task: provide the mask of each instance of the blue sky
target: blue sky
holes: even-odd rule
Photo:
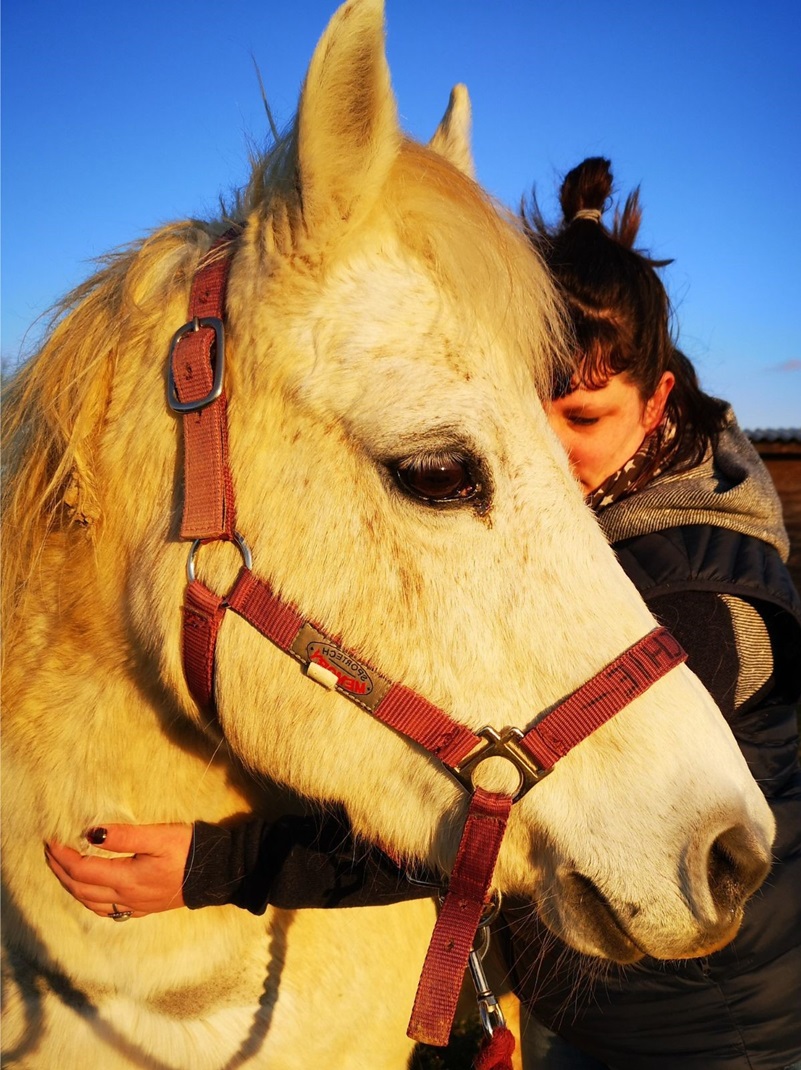
[[[452,84],[466,82],[474,105],[474,149],[479,180],[500,200],[514,207],[535,182],[543,207],[553,217],[558,178],[587,155],[609,155],[621,194],[639,183],[646,212],[640,242],[659,258],[676,258],[664,275],[679,318],[680,340],[709,391],[731,399],[745,427],[801,426],[801,254],[800,16],[795,0],[595,0],[387,0],[388,53],[403,126],[426,141],[443,113]],[[267,127],[251,56],[256,58],[279,127],[289,122],[312,50],[336,4],[327,0],[114,0],[28,0],[6,0],[3,10],[2,356],[9,363],[37,337],[36,321],[57,298],[91,271],[91,259],[171,219],[216,214],[217,196],[241,184],[246,177],[248,143],[263,141]]]

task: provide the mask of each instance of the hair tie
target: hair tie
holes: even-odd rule
[[[600,224],[602,217],[602,210],[599,208],[584,208],[577,211],[574,215],[571,221],[572,222],[579,219],[584,219],[591,220]]]

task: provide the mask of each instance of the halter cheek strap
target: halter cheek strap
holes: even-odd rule
[[[236,233],[229,232],[212,248],[212,255],[194,278],[190,298],[190,319],[174,335],[171,343],[168,394],[169,405],[183,416],[184,458],[184,503],[181,537],[185,539],[233,539],[236,524],[233,486],[229,463],[228,444],[227,403],[224,387],[225,362],[223,309],[231,258],[224,250]]]
[[[423,968],[408,1033],[415,1040],[442,1046],[447,1043],[465,968],[490,895],[494,869],[512,805],[545,776],[565,754],[687,657],[679,644],[664,628],[655,628],[527,730],[483,728],[477,733],[413,690],[382,675],[275,593],[268,582],[251,571],[249,550],[235,528],[234,487],[228,461],[228,435],[224,386],[224,309],[230,258],[228,247],[234,232],[221,238],[193,281],[189,321],[175,333],[172,343],[168,394],[171,407],[182,414],[184,430],[184,511],[180,537],[192,540],[183,612],[183,659],[188,688],[201,707],[213,708],[215,650],[218,633],[229,608],[304,667],[308,676],[324,687],[336,691],[434,756],[472,797],[454,866]],[[237,541],[245,562],[230,593],[220,597],[194,577],[194,557],[200,543],[215,540]],[[503,757],[513,764],[520,778],[515,795],[488,792],[472,783],[476,768],[490,757]]]
[[[203,708],[213,707],[213,682],[216,639],[227,610],[232,610],[278,647],[305,667],[307,675],[330,690],[335,690],[386,725],[415,742],[441,762],[466,790],[472,790],[474,770],[489,757],[506,757],[517,769],[521,781],[513,801],[517,801],[575,746],[687,658],[683,648],[664,627],[654,629],[543,716],[525,733],[511,727],[500,732],[488,727],[476,733],[423,696],[399,682],[393,682],[309,621],[291,604],[281,599],[267,582],[244,566],[228,596],[218,596],[196,578],[185,589],[183,643],[185,673],[192,695]]]

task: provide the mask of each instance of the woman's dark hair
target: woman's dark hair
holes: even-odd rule
[[[613,180],[610,161],[597,157],[586,159],[566,175],[559,192],[563,218],[555,228],[546,225],[533,192],[530,204],[521,208],[525,230],[563,291],[573,329],[575,364],[573,379],[555,385],[554,396],[566,396],[579,381],[585,388],[600,388],[612,375],[625,372],[636,385],[644,401],[651,397],[666,370],[676,376],[666,407],[668,420],[676,431],[653,462],[685,468],[699,463],[710,446],[714,447],[725,422],[725,403],[702,392],[691,361],[676,347],[671,330],[671,306],[666,292],[656,270],[672,261],[656,261],[633,248],[642,218],[638,188],[628,195],[622,210],[616,206],[611,232],[602,225],[601,218],[611,196]]]

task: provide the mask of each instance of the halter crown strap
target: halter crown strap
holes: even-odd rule
[[[223,321],[227,283],[232,257],[223,253],[236,232],[230,231],[214,243],[205,264],[194,276],[190,298],[190,319],[173,336],[170,353],[169,402],[174,410],[183,414],[184,444],[184,507],[180,537],[187,539],[232,539],[236,527],[233,486],[228,455],[227,402],[223,385],[225,354]]]

